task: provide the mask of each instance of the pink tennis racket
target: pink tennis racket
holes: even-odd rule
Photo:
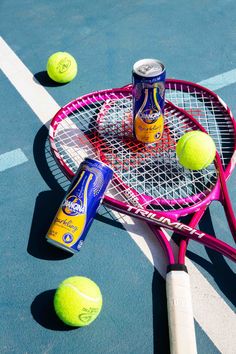
[[[235,121],[232,113],[224,101],[217,95],[208,89],[197,84],[182,80],[168,79],[166,82],[166,97],[176,105],[184,109],[200,122],[200,123],[212,137],[216,145],[218,151],[220,155],[224,172],[224,179],[227,181],[234,169],[236,161],[236,155],[235,151],[236,141],[236,134]],[[212,201],[219,201],[223,206],[227,216],[228,205],[227,200],[224,199],[224,195],[217,188],[216,193],[212,193]],[[185,239],[180,242],[179,262],[183,264],[187,245],[187,239]],[[204,212],[204,207],[194,216],[190,223],[194,228],[200,220]],[[232,224],[232,233],[235,239],[235,229]],[[231,225],[230,215],[228,217],[229,225]]]
[[[176,143],[181,136],[189,130],[205,130],[190,114],[167,101],[165,109],[165,127],[163,137],[158,143],[152,146],[148,146],[135,141],[131,135],[131,120],[132,103],[131,90],[128,88],[99,91],[79,98],[69,103],[58,112],[53,119],[50,128],[50,140],[53,153],[60,167],[69,178],[73,177],[81,161],[87,156],[99,159],[114,169],[114,178],[104,198],[104,203],[113,209],[147,221],[152,225],[167,255],[169,264],[166,280],[167,284],[168,312],[171,350],[176,353],[196,353],[196,347],[190,288],[186,267],[183,263],[176,263],[172,249],[165,234],[159,227],[167,228],[180,234],[182,239],[192,239],[221,253],[234,261],[236,260],[236,250],[224,242],[193,227],[180,222],[179,217],[194,213],[202,214],[205,209],[212,199],[212,194],[217,193],[221,190],[227,202],[227,216],[231,218],[230,227],[235,238],[235,219],[226,186],[225,172],[217,152],[215,163],[202,171],[189,171],[180,166],[176,158],[175,149]],[[233,150],[235,147],[235,137],[233,133]]]

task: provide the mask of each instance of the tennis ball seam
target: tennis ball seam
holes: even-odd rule
[[[180,163],[184,167],[189,169],[198,170],[203,169],[210,165],[213,161],[215,157],[216,146],[212,138],[211,138],[204,132],[194,130],[187,133],[181,137],[177,144],[176,149],[176,153]],[[202,140],[202,144],[208,145],[209,151],[208,155],[206,157],[207,151],[201,150],[200,145],[197,145],[197,151],[194,145],[192,150],[188,151],[192,140],[195,145],[195,140],[200,134],[203,136],[208,136],[209,140],[206,138]],[[196,160],[199,152],[201,154],[199,162]],[[203,153],[205,157],[205,162],[202,156]],[[213,145],[214,147],[214,154],[213,151]],[[192,160],[193,157],[196,161]]]
[[[181,160],[182,157],[185,152],[187,142],[193,137],[197,135],[195,134],[190,134],[192,135],[188,136],[186,140],[185,140],[180,152],[179,156],[179,160]],[[196,133],[198,132],[197,130]]]
[[[56,82],[61,83],[66,83],[71,81],[76,77],[78,70],[78,66],[76,60],[70,53],[66,52],[57,52],[53,54],[48,58],[48,59],[46,67],[47,71],[49,77]]]
[[[68,287],[75,291],[78,295],[83,297],[88,300],[94,302],[98,302],[100,301],[100,297],[90,297],[90,296],[85,294],[75,287],[74,285],[70,284],[64,284],[64,286]]]
[[[206,162],[203,166],[202,168],[204,169],[205,168],[208,166],[210,165],[208,164],[210,164],[212,160],[211,156],[209,156],[208,160]]]

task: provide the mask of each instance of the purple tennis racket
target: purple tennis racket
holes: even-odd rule
[[[92,93],[79,98],[69,103],[58,112],[53,119],[50,128],[50,140],[53,153],[60,167],[69,178],[73,177],[81,161],[87,156],[99,159],[114,169],[114,177],[103,202],[113,209],[149,222],[157,235],[168,257],[167,284],[168,310],[171,351],[178,353],[196,353],[196,347],[190,287],[187,271],[184,263],[176,263],[174,255],[165,233],[160,227],[166,228],[178,233],[182,239],[192,239],[221,253],[232,260],[236,261],[236,250],[224,242],[193,227],[180,222],[179,218],[189,214],[203,212],[212,199],[212,194],[217,193],[221,190],[227,203],[227,215],[233,220],[230,225],[233,236],[235,237],[235,219],[226,186],[225,172],[218,152],[214,164],[201,171],[190,171],[185,169],[178,163],[175,152],[176,143],[181,136],[191,130],[205,130],[194,118],[185,111],[167,101],[165,108],[165,127],[162,139],[152,146],[145,145],[134,140],[131,134],[132,130],[132,100],[131,91],[129,87],[121,89],[106,90]]]

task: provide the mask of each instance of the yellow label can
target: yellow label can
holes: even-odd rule
[[[135,138],[139,141],[145,143],[154,143],[159,140],[162,136],[164,128],[164,117],[165,83],[165,75],[166,73],[164,65],[159,61],[155,59],[143,59],[134,64],[133,71],[133,130]]]
[[[73,253],[78,252],[82,246],[86,236],[109,183],[113,175],[112,169],[100,161],[86,158],[81,164],[75,177],[71,184],[71,185],[50,227],[46,237],[48,241],[58,247]]]

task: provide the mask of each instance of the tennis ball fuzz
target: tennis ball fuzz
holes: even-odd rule
[[[87,326],[95,320],[99,314],[102,308],[102,295],[100,290],[97,284],[88,278],[81,276],[73,276],[64,280],[59,286],[56,291],[54,298],[54,305],[55,311],[58,317],[66,324],[70,326],[79,327]]]
[[[180,164],[186,168],[192,170],[200,170],[210,165],[213,161],[215,157],[216,151],[216,147],[214,142],[212,138],[207,134],[203,132],[199,131],[190,131],[182,136],[179,140],[176,146],[176,153]]]
[[[60,83],[65,83],[69,82],[73,80],[77,74],[77,64],[75,59],[73,56],[66,52],[56,52],[50,56],[47,62],[47,72],[50,78],[54,81]]]

